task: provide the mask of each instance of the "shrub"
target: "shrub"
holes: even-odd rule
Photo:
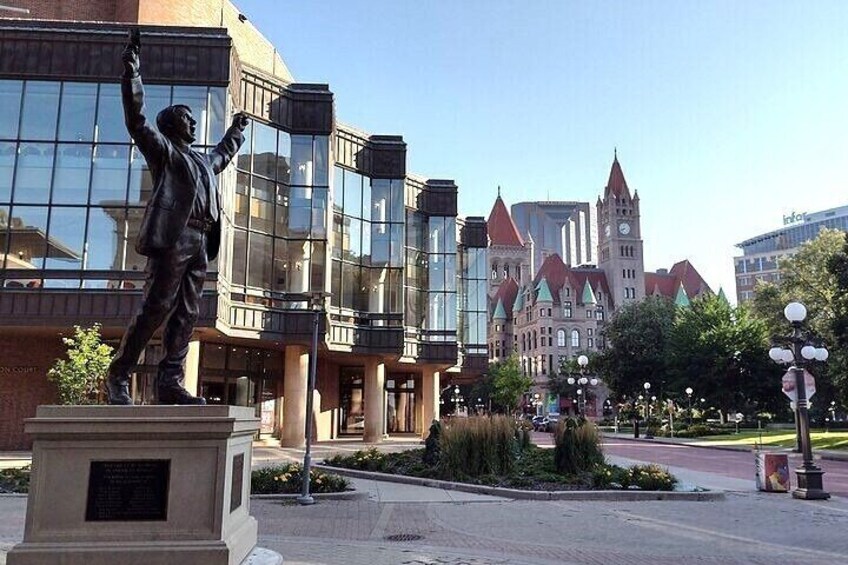
[[[296,494],[302,492],[303,484],[303,467],[296,463],[284,464],[267,467],[253,471],[251,477],[251,492],[255,494]],[[349,481],[342,477],[324,472],[313,468],[310,472],[310,492],[317,493],[343,492],[349,488]]]
[[[629,468],[629,484],[625,486],[635,485],[644,490],[669,491],[673,489],[678,480],[665,469],[655,464],[648,464],[646,465],[636,465]]]
[[[702,424],[695,424],[676,433],[677,437],[684,438],[694,438],[712,435],[719,435],[724,433],[726,431]]]
[[[596,466],[603,463],[604,459],[601,447],[600,435],[596,426],[591,422],[584,420],[578,421],[572,418],[567,418],[559,423],[554,433],[555,448],[554,459],[556,470],[561,474],[573,475],[593,470]]]
[[[518,449],[514,421],[506,416],[478,417],[455,419],[443,426],[440,446],[441,454],[439,466],[441,476],[450,479],[455,479],[468,477],[475,478],[485,475],[500,475],[509,474],[514,468]]]
[[[31,469],[30,465],[22,468],[4,469],[0,470],[0,493],[27,493],[29,489]]]
[[[371,447],[365,450],[360,450],[349,456],[337,455],[325,461],[329,465],[368,471],[381,472],[385,470],[386,462],[386,454],[381,453],[375,447]]]

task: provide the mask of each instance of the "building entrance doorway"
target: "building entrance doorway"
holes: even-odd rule
[[[339,435],[362,435],[364,431],[365,410],[364,403],[364,369],[360,367],[343,367],[340,371],[340,408]]]

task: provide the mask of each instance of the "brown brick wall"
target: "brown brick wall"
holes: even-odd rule
[[[30,9],[29,15],[9,11],[0,10],[0,17],[9,17],[41,19],[89,21],[131,21],[117,18],[119,11],[123,17],[129,14],[124,9],[119,10],[119,5],[133,3],[127,0],[4,0],[2,5]]]
[[[24,434],[23,421],[35,415],[37,405],[56,403],[56,389],[46,379],[47,371],[56,359],[64,355],[65,348],[56,334],[45,336],[28,335],[20,336],[0,335],[0,451],[31,449],[31,442]]]

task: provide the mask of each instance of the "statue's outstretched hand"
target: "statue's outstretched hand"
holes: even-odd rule
[[[122,61],[124,65],[125,74],[132,76],[138,74],[140,66],[139,54],[140,48],[140,34],[137,28],[134,28],[129,31],[129,39],[122,55]]]
[[[247,114],[243,112],[238,112],[233,116],[233,120],[232,125],[239,128],[242,132],[246,128],[249,122],[249,118]]]

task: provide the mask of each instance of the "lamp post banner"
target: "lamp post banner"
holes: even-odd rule
[[[793,402],[797,402],[797,394],[794,369],[790,368],[782,378],[782,392]],[[804,372],[804,380],[807,401],[816,393],[816,387],[815,380],[812,374],[805,369]]]

